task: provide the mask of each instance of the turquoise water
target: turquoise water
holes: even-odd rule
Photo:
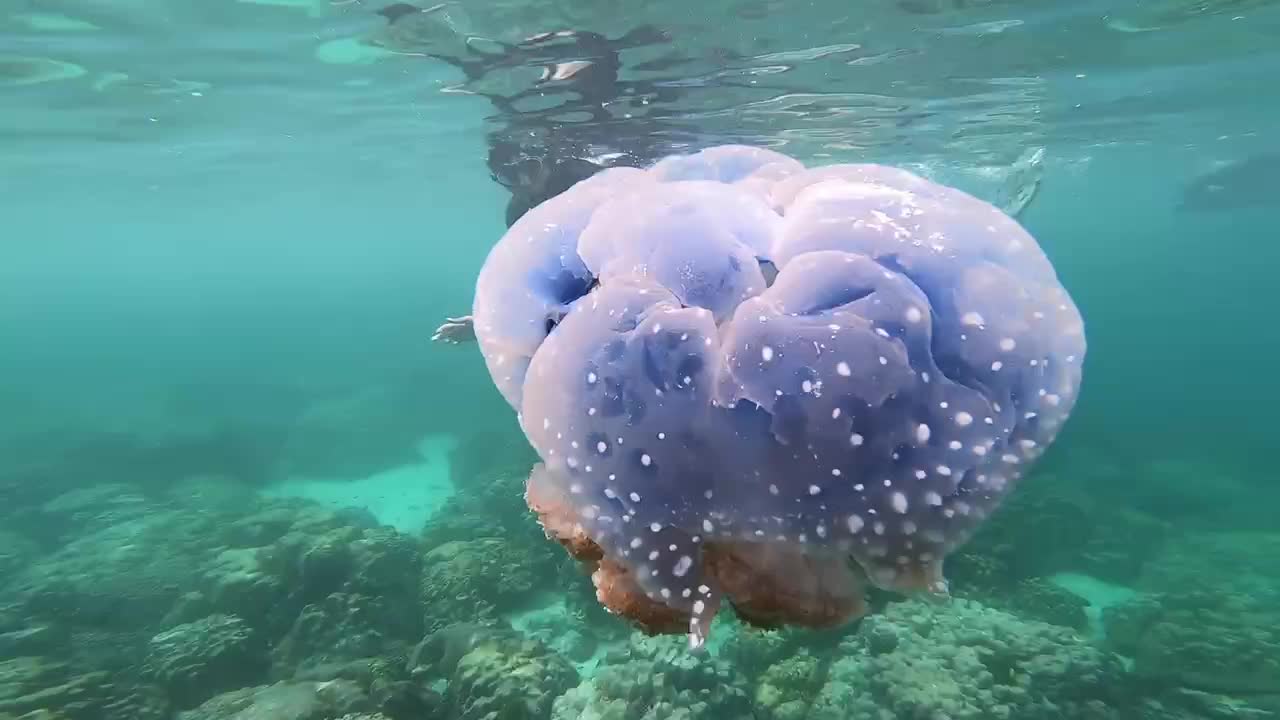
[[[1268,317],[1278,252],[1271,240],[1280,175],[1273,82],[1280,65],[1280,7],[1262,0],[1049,3],[922,0],[839,2],[454,2],[391,23],[367,2],[8,2],[0,19],[0,718],[708,718],[1260,718],[1280,714],[1280,585],[1273,436],[1280,389],[1271,372],[1280,334]],[[1089,350],[1079,402],[1059,439],[991,520],[947,561],[951,602],[870,590],[867,618],[836,629],[758,631],[722,609],[707,654],[688,654],[680,632],[648,639],[598,605],[590,577],[543,533],[523,497],[536,456],[475,346],[431,342],[442,320],[470,312],[478,272],[503,233],[510,194],[486,165],[495,138],[534,138],[559,122],[562,155],[625,137],[649,153],[733,142],[776,149],[810,166],[859,161],[900,166],[998,204],[1021,191],[1035,196],[1017,218],[1040,244],[1086,322]],[[567,97],[538,84],[548,52],[502,56],[502,49],[538,33],[569,29],[620,37],[648,25],[666,36],[623,52],[621,78],[647,84],[607,103],[610,121],[549,108]],[[445,61],[471,52],[507,57],[472,78]],[[520,99],[509,109],[486,96]]]

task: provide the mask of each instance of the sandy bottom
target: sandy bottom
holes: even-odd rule
[[[453,435],[432,435],[424,438],[418,444],[420,461],[388,469],[368,476],[339,479],[319,479],[303,477],[290,477],[262,489],[262,494],[271,497],[295,497],[309,499],[335,509],[353,508],[366,509],[380,522],[407,534],[419,535],[425,524],[453,494],[449,455],[459,440]]]

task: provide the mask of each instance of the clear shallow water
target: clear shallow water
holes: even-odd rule
[[[148,639],[173,624],[132,626],[108,611],[94,623],[27,614],[33,574],[66,579],[65,553],[107,552],[119,542],[109,521],[201,512],[201,493],[168,494],[194,476],[218,476],[217,484],[296,487],[324,471],[377,495],[363,505],[386,506],[386,474],[417,466],[419,440],[451,434],[463,448],[448,466],[453,485],[483,485],[527,461],[517,428],[472,349],[432,346],[427,338],[443,316],[467,311],[476,270],[502,231],[505,194],[483,162],[495,109],[477,93],[526,89],[539,70],[515,66],[474,81],[424,54],[457,52],[465,36],[481,47],[567,26],[619,35],[647,22],[666,30],[671,43],[635,52],[633,76],[687,89],[672,101],[624,103],[617,112],[658,116],[706,138],[770,145],[811,163],[866,159],[917,168],[986,197],[999,190],[1010,164],[1030,148],[1045,147],[1043,188],[1022,220],[1045,248],[1089,323],[1090,354],[1081,406],[1037,478],[1027,482],[1028,518],[1044,512],[1041,495],[1063,495],[1097,525],[1086,535],[1149,569],[1098,580],[1165,593],[1202,569],[1193,548],[1219,548],[1223,576],[1187,582],[1236,599],[1213,605],[1214,622],[1251,626],[1267,611],[1238,599],[1275,591],[1253,554],[1273,541],[1273,411],[1280,394],[1271,369],[1279,334],[1267,319],[1274,262],[1271,216],[1280,161],[1262,161],[1219,183],[1204,174],[1276,151],[1272,137],[1280,9],[1267,3],[888,3],[658,3],[461,3],[437,12],[440,22],[397,34],[366,3],[10,3],[0,18],[0,191],[0,406],[7,449],[0,466],[13,565],[0,565],[17,625],[61,624],[62,641],[0,647],[0,654],[65,662],[68,639],[106,627],[144,649],[107,660],[85,653],[72,668],[129,668],[143,677]],[[1280,689],[1264,672],[1243,691],[1197,669],[1160,682],[1260,703]],[[1072,551],[1025,572],[1034,577],[1098,573],[1099,552],[1063,541]],[[475,521],[496,537],[527,538],[529,518],[516,514]],[[221,506],[219,525],[263,513],[252,494]],[[461,584],[483,589],[493,570],[457,560]],[[528,594],[591,591],[570,574],[562,583],[531,583]],[[49,502],[110,483],[73,513]],[[1022,546],[1041,547],[1033,522],[1008,531]],[[265,684],[291,675],[277,671],[238,679],[233,687]],[[290,619],[258,624],[273,643],[286,634]],[[211,595],[203,580],[174,576],[165,583]],[[1186,203],[1184,193],[1198,182],[1223,187]],[[210,548],[247,544],[209,530]],[[136,491],[145,499],[134,515],[118,507]],[[32,73],[56,69],[70,77],[32,83]],[[174,600],[166,595],[147,611],[164,617]],[[1142,514],[1142,523],[1111,519],[1115,510]],[[1152,658],[1181,645],[1144,645]],[[176,531],[139,536],[159,544]]]

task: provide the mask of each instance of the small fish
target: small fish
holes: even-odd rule
[[[1262,153],[1224,166],[1195,178],[1184,187],[1177,209],[1186,212],[1212,212],[1250,207],[1276,202],[1276,188],[1280,182],[1280,153]]]

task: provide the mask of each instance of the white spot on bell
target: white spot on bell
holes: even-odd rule
[[[692,566],[692,558],[688,556],[680,556],[672,570],[673,574],[677,577],[683,577]]]
[[[901,492],[894,492],[891,497],[891,501],[893,509],[900,514],[905,514],[908,510],[908,501],[905,495]]]
[[[931,435],[930,427],[926,424],[922,423],[917,426],[915,436],[918,443],[923,444],[927,443]]]

